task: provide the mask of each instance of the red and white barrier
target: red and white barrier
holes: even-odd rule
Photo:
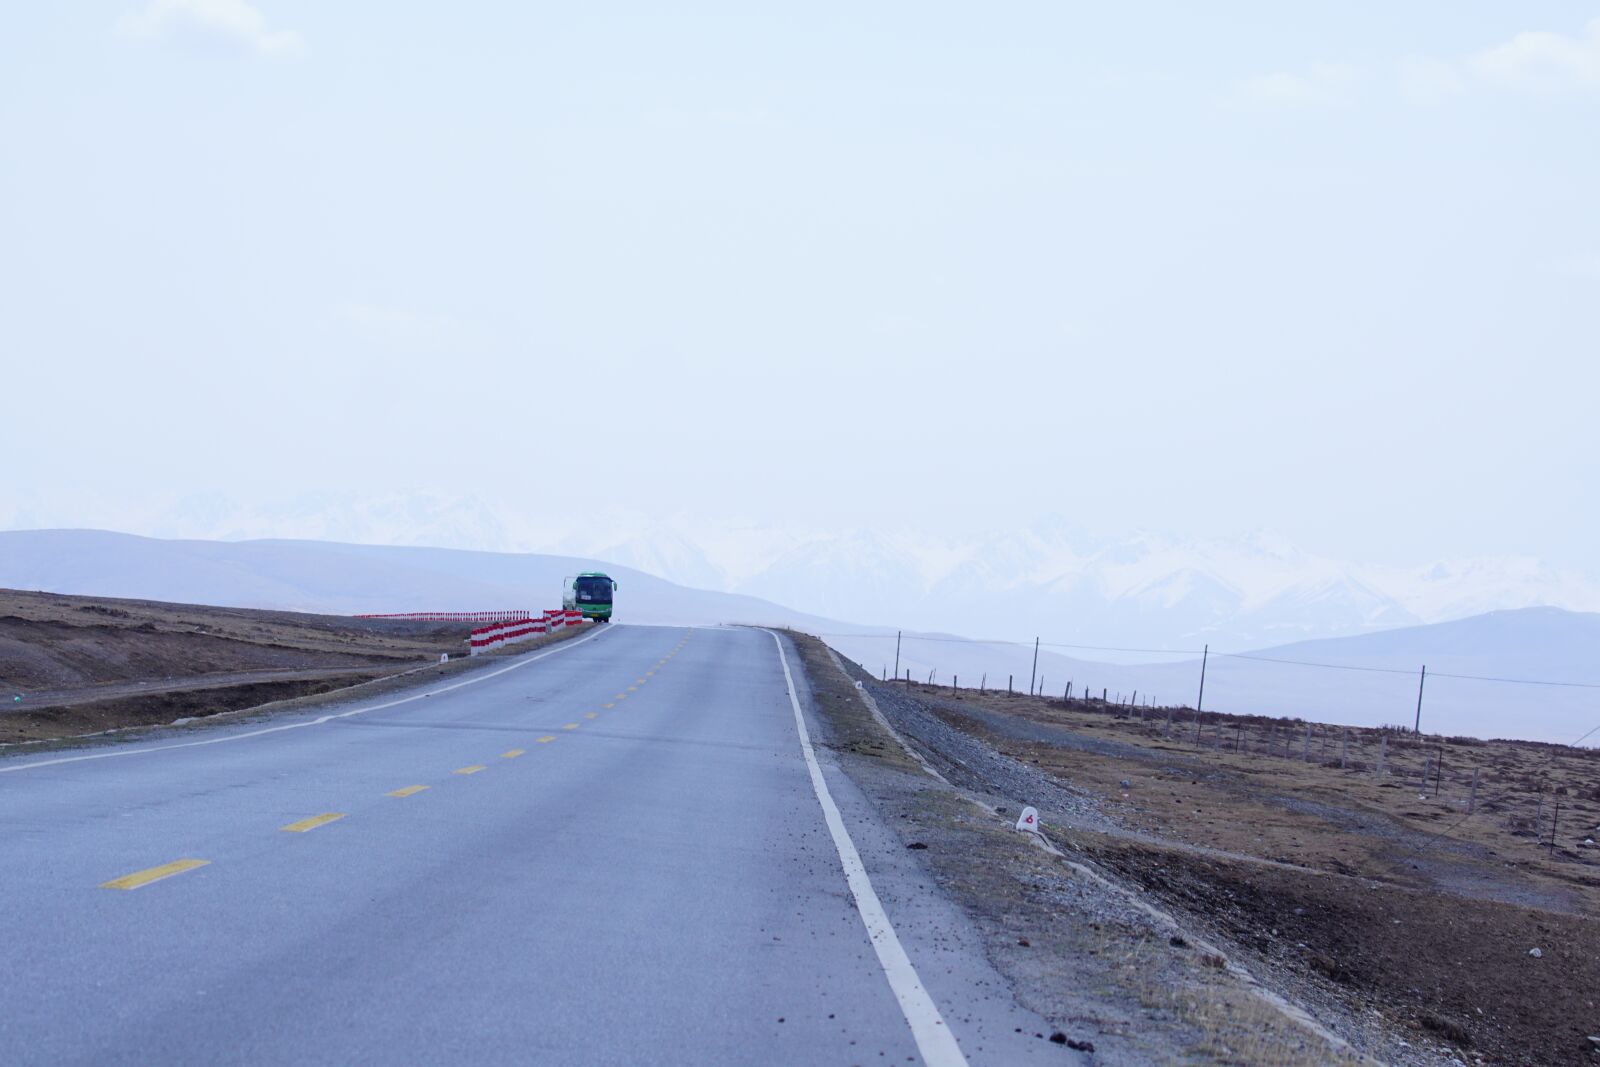
[[[524,640],[537,635],[554,632],[561,628],[582,625],[583,619],[580,610],[546,609],[538,619],[525,613],[506,621],[498,621],[473,629],[470,636],[471,654],[476,655],[501,645]]]
[[[513,621],[493,623],[487,626],[473,629],[470,638],[471,654],[476,655],[500,645],[519,642],[547,632],[549,628],[544,621],[525,617]]]

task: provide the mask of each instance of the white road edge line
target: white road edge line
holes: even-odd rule
[[[331,721],[382,710],[444,693],[499,676],[547,657],[590,641],[610,628],[599,628],[588,636],[565,642],[545,651],[514,662],[504,668],[474,675],[462,681],[380,704],[322,716],[312,720],[275,726],[252,731],[197,741],[97,753],[43,760],[0,767],[0,774],[78,762],[135,756],[158,752],[232,742],[280,732],[325,724]]]
[[[927,1067],[967,1067],[967,1060],[927,990],[923,986],[884,910],[823,777],[807,729],[782,641],[777,634],[767,630],[778,650],[802,750],[813,786],[859,913],[888,982],[909,1025],[919,1052]]]

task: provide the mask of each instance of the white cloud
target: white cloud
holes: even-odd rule
[[[131,37],[156,40],[181,35],[194,35],[229,44],[263,56],[294,54],[300,51],[305,43],[296,31],[269,28],[265,15],[245,0],[152,0],[144,9],[124,15],[119,24],[120,31]]]
[[[1571,36],[1550,32],[1526,32],[1515,35],[1511,40],[1470,57],[1463,66],[1477,79],[1493,85],[1525,91],[1544,92],[1600,88],[1600,17],[1589,22],[1582,34]]]
[[[1241,95],[1248,101],[1273,107],[1294,108],[1309,106],[1318,107],[1342,106],[1353,101],[1367,78],[1361,69],[1350,65],[1331,63],[1315,63],[1304,74],[1281,71],[1249,79],[1240,85]]]
[[[1435,103],[1467,93],[1474,88],[1507,90],[1543,94],[1600,89],[1600,17],[1573,35],[1544,31],[1522,32],[1497,45],[1460,58],[1448,59],[1413,55],[1400,61],[1395,71],[1399,89],[1406,98],[1417,103]],[[1354,103],[1368,80],[1365,70],[1340,63],[1317,63],[1304,72],[1280,71],[1249,79],[1239,86],[1240,97],[1254,104],[1284,108],[1331,107]]]
[[[1399,73],[1401,90],[1408,99],[1421,103],[1434,103],[1458,95],[1467,89],[1466,79],[1454,64],[1436,59],[1425,57],[1409,57],[1401,62]]]

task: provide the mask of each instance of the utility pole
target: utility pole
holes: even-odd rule
[[[1197,713],[1203,710],[1203,700],[1206,670],[1209,652],[1209,645],[1205,644],[1203,651],[1202,670],[1200,678],[1199,691],[1197,698],[1196,709]]]
[[[1033,658],[1033,663],[1032,674],[1030,680],[1030,695],[1034,695],[1035,684],[1037,680],[1037,664],[1039,645],[1039,639],[1036,635],[1036,640]]]
[[[898,679],[900,672],[900,660],[901,638],[901,631],[897,631],[895,665],[895,674]]]
[[[1423,695],[1423,690],[1425,685],[1426,673],[1426,666],[1422,665],[1419,681],[1419,687],[1414,730],[1414,735],[1420,736],[1420,714],[1422,709]]]

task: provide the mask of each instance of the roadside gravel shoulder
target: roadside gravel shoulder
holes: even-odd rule
[[[808,677],[820,726],[818,743],[832,750],[841,768],[872,802],[933,879],[981,931],[988,960],[1009,983],[1016,1002],[1048,1021],[1068,1046],[1092,1051],[1091,1063],[1115,1064],[1176,1062],[1313,1064],[1374,1062],[1315,1025],[1306,1025],[1253,987],[1250,980],[1129,892],[1089,868],[1038,846],[1032,837],[1011,829],[1022,802],[1082,825],[1102,820],[1090,797],[1060,786],[943,723],[926,709],[856,672],[847,674],[819,640],[791,633]],[[872,695],[885,719],[946,782],[928,773],[875,718],[861,694]]]

